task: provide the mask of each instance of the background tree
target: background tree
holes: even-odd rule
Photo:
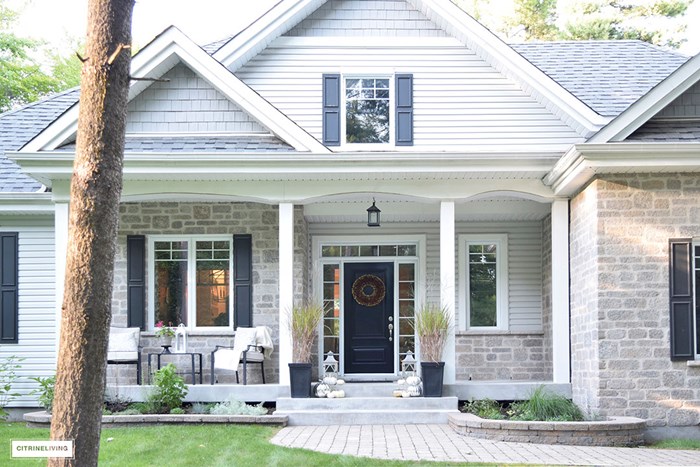
[[[683,43],[678,38],[680,33],[685,29],[685,25],[679,20],[685,15],[691,0],[597,0],[575,3],[570,10],[569,18],[559,35],[564,39],[574,40],[601,39],[637,39],[657,45],[677,48]]]
[[[81,76],[81,90],[76,151],[72,181],[65,283],[51,435],[52,440],[75,440],[75,459],[50,459],[49,466],[96,466],[98,459],[109,325],[111,320],[111,302],[119,202],[122,185],[122,172],[130,62],[131,22],[134,0],[89,0],[86,51]]]
[[[557,0],[515,0],[515,13],[513,17],[507,20],[507,24],[514,28],[523,28],[524,40],[553,40],[557,38],[559,34],[558,28],[556,24],[557,14]]]
[[[8,110],[19,105],[33,101],[44,95],[58,90],[58,84],[56,80],[42,71],[39,63],[30,56],[30,52],[39,44],[35,41],[19,38],[10,32],[10,27],[16,18],[17,14],[5,6],[4,1],[0,0],[0,112]]]

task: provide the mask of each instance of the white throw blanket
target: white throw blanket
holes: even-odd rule
[[[249,328],[239,327],[236,331],[233,348],[224,348],[216,351],[214,364],[216,369],[224,369],[233,371],[237,371],[241,358],[242,353],[247,349],[249,345],[254,345],[263,347],[263,354],[265,359],[269,359],[273,351],[273,347],[270,330],[267,326],[259,326],[255,328]]]

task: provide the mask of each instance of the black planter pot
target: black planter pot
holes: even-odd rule
[[[311,363],[289,363],[290,379],[290,390],[292,398],[309,398],[311,394],[312,368]]]
[[[423,397],[442,397],[444,368],[445,362],[421,362],[423,389]]]

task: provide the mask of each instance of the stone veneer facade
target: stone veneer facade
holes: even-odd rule
[[[115,270],[115,281],[112,305],[113,311],[113,326],[127,326],[126,295],[126,235],[163,235],[251,234],[253,243],[253,324],[271,327],[275,349],[271,360],[265,363],[266,382],[275,383],[279,381],[278,355],[279,323],[278,282],[279,271],[278,210],[276,206],[252,203],[143,202],[139,203],[123,203],[120,207],[120,222]],[[307,270],[309,245],[308,229],[301,208],[297,207],[295,211],[295,249],[294,256],[295,298],[300,299],[306,296],[308,284]],[[232,345],[232,332],[215,333],[191,331],[188,336],[188,348],[203,354],[204,383],[209,383],[210,353],[216,345]],[[132,366],[108,366],[108,384],[135,384],[135,373]],[[147,368],[148,353],[160,351],[158,340],[151,332],[147,331],[142,333],[141,341],[144,373]],[[258,365],[253,365],[249,375],[249,382],[260,383],[261,379]],[[234,373],[225,371],[218,375],[219,382],[235,382]],[[170,357],[180,359],[183,373],[189,368],[184,357]]]
[[[650,427],[693,427],[700,424],[700,368],[670,360],[668,242],[670,238],[700,236],[700,175],[632,175],[602,175],[571,200],[570,240],[571,274],[572,385],[574,401],[589,411],[604,416],[629,416],[647,419]]]

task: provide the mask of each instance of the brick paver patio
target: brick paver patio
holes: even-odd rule
[[[547,465],[650,466],[700,466],[700,451],[665,450],[633,448],[590,447],[499,442],[470,438],[457,434],[447,425],[374,425],[370,426],[294,426],[284,428],[272,439],[273,443],[281,446],[306,449],[328,453],[385,459],[466,462],[510,463]]]

